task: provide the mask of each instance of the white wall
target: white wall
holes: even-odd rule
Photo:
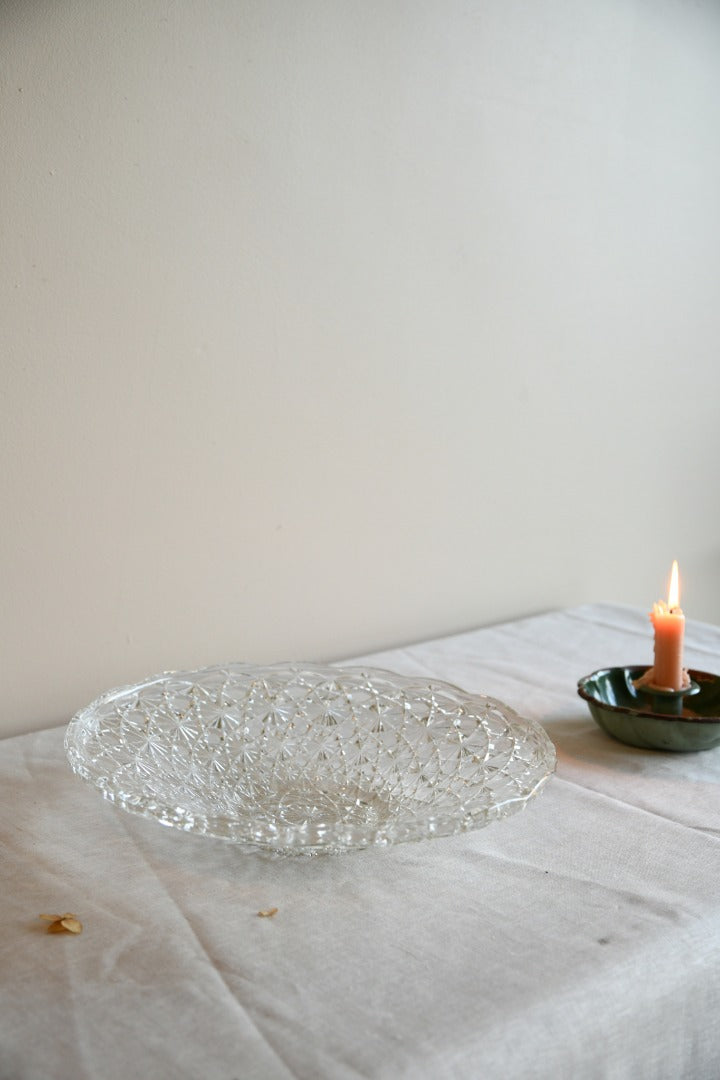
[[[8,733],[59,723],[104,689],[160,670],[232,659],[336,658],[590,599],[646,606],[663,593],[672,557],[680,559],[688,615],[720,621],[720,513],[717,484],[720,305],[720,6],[712,0],[362,0],[6,0],[0,11],[0,159],[2,383],[2,730]]]

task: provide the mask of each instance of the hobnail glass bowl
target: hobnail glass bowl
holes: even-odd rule
[[[542,728],[493,698],[469,694],[447,683],[402,676],[374,669],[295,664],[266,666],[233,664],[194,671],[169,673],[107,693],[72,718],[64,741],[71,768],[119,807],[183,830],[231,840],[249,848],[286,853],[338,852],[445,835],[483,826],[521,809],[542,788],[555,767],[555,749]]]

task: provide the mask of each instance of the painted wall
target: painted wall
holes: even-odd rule
[[[6,0],[0,10],[3,62],[0,68],[0,271],[2,496],[0,644],[5,734],[60,723],[102,690],[160,670],[237,659],[336,658],[593,599],[647,606],[664,593],[672,557],[680,559],[688,615],[720,621],[720,508],[717,491],[720,306],[720,6],[710,0],[213,0]]]

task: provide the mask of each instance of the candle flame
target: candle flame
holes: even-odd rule
[[[668,608],[672,610],[680,607],[679,586],[678,564],[676,559],[672,565],[671,577],[668,595]]]

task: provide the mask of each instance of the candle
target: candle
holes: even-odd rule
[[[655,686],[678,691],[688,684],[688,678],[683,669],[683,646],[685,618],[679,604],[678,564],[675,560],[673,564],[667,604],[664,600],[656,602],[650,615],[654,628],[654,667],[652,675],[652,682]]]

